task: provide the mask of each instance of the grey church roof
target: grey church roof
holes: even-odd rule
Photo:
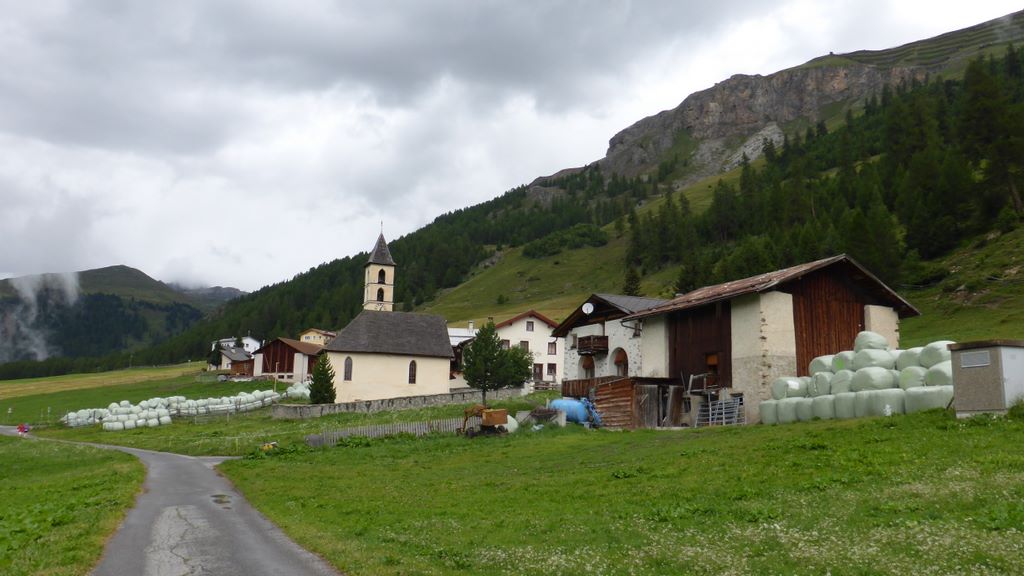
[[[230,347],[225,347],[221,348],[221,353],[225,356],[232,362],[243,362],[254,358],[248,352],[241,348],[232,346]]]
[[[367,310],[362,312],[343,329],[324,347],[324,351],[375,353],[450,358],[454,356],[449,339],[446,320],[440,316],[400,312],[373,311]]]
[[[375,264],[395,266],[395,263],[391,255],[386,240],[381,232],[376,242],[375,246],[368,259],[368,264]]]

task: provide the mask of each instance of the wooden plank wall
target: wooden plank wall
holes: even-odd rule
[[[684,384],[691,374],[703,373],[707,371],[705,355],[711,353],[718,353],[718,369],[720,386],[731,387],[731,324],[730,303],[725,301],[694,309],[672,314],[670,320],[669,344],[670,348],[670,374],[674,377],[682,377]]]
[[[797,353],[797,371],[799,376],[809,375],[808,369],[810,361],[815,357],[851,349],[857,333],[864,329],[864,306],[874,300],[861,293],[841,274],[842,270],[836,266],[807,275],[785,287],[792,294]]]
[[[595,391],[595,405],[602,419],[602,426],[616,428],[636,428],[634,382],[630,379],[621,379],[616,381],[598,386]]]
[[[624,378],[620,376],[604,376],[595,378],[571,380],[564,380],[561,386],[561,392],[563,397],[579,398],[584,397],[590,397],[590,390],[598,385],[616,380]]]

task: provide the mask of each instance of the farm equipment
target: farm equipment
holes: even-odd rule
[[[499,435],[507,433],[508,413],[506,409],[488,409],[482,405],[478,404],[467,408],[464,412],[464,419],[463,426],[456,433],[464,435],[468,438],[472,438],[478,435]],[[474,417],[478,417],[482,420],[479,426],[468,426],[469,420]]]

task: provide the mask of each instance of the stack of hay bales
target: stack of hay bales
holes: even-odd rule
[[[866,330],[857,335],[853,350],[816,358],[809,365],[810,377],[782,377],[772,383],[772,399],[760,402],[761,421],[766,424],[785,423],[814,419],[844,419],[869,416],[885,416],[946,407],[953,398],[952,368],[948,346],[952,341],[937,341],[922,347],[905,350],[891,350],[883,336]]]
[[[173,417],[187,416],[227,414],[251,411],[271,404],[282,396],[276,392],[256,390],[252,392],[243,392],[231,397],[226,397],[191,400],[181,396],[166,398],[156,397],[133,405],[127,400],[111,404],[105,409],[93,409],[70,412],[60,420],[66,425],[72,427],[101,424],[103,429],[109,431],[118,431],[146,427],[155,427],[170,424]]]
[[[292,399],[300,399],[309,400],[310,396],[309,388],[310,382],[308,381],[301,382],[298,382],[289,387],[286,391],[285,396]]]

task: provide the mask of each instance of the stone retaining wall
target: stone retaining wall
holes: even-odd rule
[[[272,417],[276,419],[309,419],[331,414],[346,413],[371,413],[456,404],[479,403],[481,399],[481,392],[474,389],[467,389],[444,394],[405,397],[344,403],[311,405],[275,404],[272,409]],[[488,391],[488,401],[501,400],[522,396],[526,391],[522,387]]]

